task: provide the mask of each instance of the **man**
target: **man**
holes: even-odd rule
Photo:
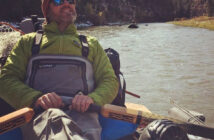
[[[90,104],[103,105],[107,103],[111,103],[116,96],[118,89],[118,83],[110,62],[104,51],[95,38],[91,37],[87,37],[88,47],[88,55],[83,56],[83,47],[75,28],[74,23],[76,19],[75,0],[42,0],[42,6],[41,6],[43,14],[46,19],[46,24],[43,25],[43,31],[41,41],[39,45],[39,50],[35,55],[32,46],[37,40],[35,33],[24,35],[18,42],[13,49],[7,60],[6,64],[3,68],[0,77],[0,97],[6,101],[12,106],[17,109],[27,106],[36,108],[40,107],[46,110],[41,114],[37,115],[31,122],[22,128],[24,139],[64,139],[74,140],[79,139],[99,140],[101,129],[98,121],[98,117],[97,113],[91,112],[86,112]],[[65,105],[70,103],[69,110],[63,110],[59,109],[65,106]]]

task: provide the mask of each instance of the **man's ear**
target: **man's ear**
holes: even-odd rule
[[[50,10],[49,6],[48,6],[46,18],[45,22],[48,24],[51,22],[51,17]]]

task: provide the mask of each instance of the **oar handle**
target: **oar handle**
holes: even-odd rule
[[[100,113],[102,108],[102,107],[94,104],[90,104],[90,105],[87,111]]]
[[[103,107],[94,104],[90,104],[90,105],[87,111],[100,113],[102,108]],[[40,106],[38,107],[36,107],[33,109],[36,115],[42,113],[44,111],[46,111]],[[66,105],[62,108],[60,109],[64,110],[69,110],[69,105]]]

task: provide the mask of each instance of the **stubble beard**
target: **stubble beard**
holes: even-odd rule
[[[74,23],[76,19],[77,15],[75,10],[68,7],[62,7],[60,10],[60,14],[59,18],[61,19],[58,19],[62,22],[69,24]]]

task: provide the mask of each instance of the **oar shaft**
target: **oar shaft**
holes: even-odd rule
[[[29,108],[24,108],[19,110],[18,110],[1,117],[0,118],[0,134],[4,133],[8,131],[21,126],[25,124],[26,123],[30,122],[30,121],[33,117],[34,116],[34,112],[33,109]]]
[[[193,124],[174,119],[160,115],[155,114],[141,111],[138,110],[128,109],[127,108],[108,104],[102,107],[94,105],[90,105],[89,110],[90,111],[100,112],[104,117],[120,120],[121,120],[133,123],[146,125],[155,120],[160,119],[165,119],[170,120],[179,125],[182,129],[186,131],[187,133],[206,138],[213,139],[214,139],[214,128],[211,128],[203,126]],[[25,108],[9,114],[0,118],[0,134],[22,125],[30,121],[34,114],[34,110],[37,114],[37,111],[29,108]],[[43,110],[38,111],[39,112]]]

